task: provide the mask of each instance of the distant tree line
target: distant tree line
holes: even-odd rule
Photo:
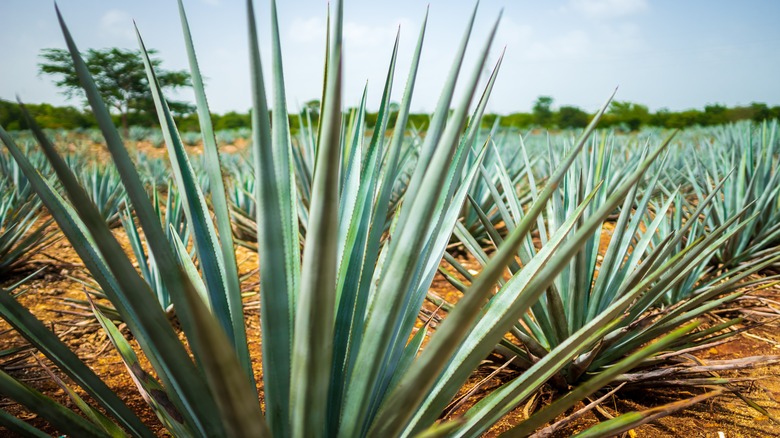
[[[680,111],[671,111],[665,108],[652,112],[645,105],[624,101],[614,101],[600,122],[598,126],[620,129],[626,131],[634,131],[644,126],[651,126],[669,128],[683,128],[693,126],[707,126],[723,124],[744,120],[762,121],[769,119],[780,119],[780,106],[770,107],[764,103],[752,103],[747,106],[728,107],[720,104],[706,105],[703,110],[695,109]],[[536,127],[552,129],[584,128],[594,115],[574,106],[561,106],[557,109],[553,108],[553,99],[549,96],[541,96],[535,101],[531,113],[514,113],[502,116],[499,122],[501,126],[524,128]],[[492,124],[498,116],[492,114],[485,116],[483,123]]]
[[[114,121],[127,136],[129,126],[153,127],[158,125],[141,54],[138,50],[108,48],[89,50],[81,54],[93,77],[98,90],[114,116]],[[599,126],[629,131],[633,131],[645,126],[680,128],[696,125],[707,126],[746,120],[780,119],[780,106],[769,107],[763,103],[753,103],[747,106],[728,107],[721,105],[708,105],[702,110],[694,109],[676,112],[663,109],[652,113],[645,105],[623,101],[614,101]],[[534,103],[530,113],[519,112],[506,115],[488,114],[483,117],[483,126],[492,127],[497,121],[502,127],[558,129],[581,128],[586,126],[594,115],[576,106],[566,105],[555,108],[553,97],[540,95]],[[43,49],[40,55],[39,74],[54,77],[55,84],[67,98],[80,98],[86,108],[86,100],[69,54],[63,49]],[[69,106],[59,107],[44,103],[27,106],[42,127],[57,129],[96,128],[96,122],[90,111]],[[161,68],[162,61],[153,56],[158,52],[150,49],[150,60],[155,70],[159,84],[165,90],[174,90],[191,86],[187,71],[172,71]],[[181,131],[199,131],[199,124],[195,107],[187,102],[167,101]],[[9,130],[27,129],[27,125],[17,105],[0,99],[0,125]],[[251,126],[249,113],[232,112],[222,114],[212,114],[212,122],[216,130],[247,128]],[[295,132],[304,120],[317,124],[320,104],[317,99],[305,103],[300,114],[289,114],[291,129]],[[417,130],[427,130],[430,118],[429,114],[410,114],[409,121]],[[394,126],[398,104],[390,104],[390,126]],[[370,113],[365,116],[369,128],[376,124],[378,114]]]
[[[631,131],[647,126],[671,128],[683,128],[696,125],[707,126],[729,123],[742,120],[760,121],[770,119],[780,119],[780,106],[770,107],[763,103],[752,103],[747,106],[729,107],[717,104],[705,106],[704,110],[694,109],[679,111],[659,110],[651,113],[645,105],[622,101],[614,101],[600,123],[600,127]],[[498,118],[501,127],[559,129],[580,128],[585,127],[593,115],[575,106],[562,106],[554,108],[550,96],[542,96],[536,101],[531,112],[519,112],[506,115],[486,114],[482,122],[484,127],[491,127]],[[80,110],[71,106],[57,106],[45,104],[27,104],[28,108],[42,127],[56,129],[92,128],[97,126],[91,112]],[[0,100],[0,124],[7,130],[28,129],[17,103]],[[232,111],[222,114],[212,114],[212,121],[216,130],[244,128],[251,127],[250,114]],[[316,124],[318,119],[318,101],[312,101],[306,105],[308,114],[291,113],[289,117],[291,126],[294,131],[300,126],[302,116],[304,121],[309,120]],[[129,125],[152,127],[158,125],[156,115],[149,112],[134,112],[125,116]],[[176,116],[177,125],[181,131],[199,131],[199,122],[195,112]],[[430,115],[422,113],[410,115],[410,124],[421,131],[427,129]],[[378,113],[369,113],[365,118],[370,128],[376,123]],[[116,114],[115,123],[119,126],[123,125],[120,114]],[[393,126],[396,113],[392,112],[389,126]]]

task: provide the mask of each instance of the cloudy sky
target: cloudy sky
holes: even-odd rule
[[[557,105],[575,105],[592,112],[618,86],[618,99],[642,103],[653,109],[680,110],[718,103],[731,106],[759,101],[780,106],[780,1],[770,0],[562,0],[545,2],[525,0],[481,0],[470,50],[472,54],[481,46],[489,28],[503,7],[504,14],[490,61],[495,62],[504,45],[507,52],[489,108],[493,112],[529,111],[537,95],[551,95]],[[364,86],[368,82],[370,109],[377,107],[396,32],[400,25],[401,41],[394,99],[399,100],[427,2],[418,0],[366,1],[345,1],[345,104],[357,105]],[[136,47],[132,21],[136,20],[148,47],[157,49],[166,69],[186,69],[187,64],[175,0],[59,0],[60,8],[80,48]],[[185,0],[201,68],[207,79],[207,91],[212,112],[246,111],[250,106],[244,1],[238,0]],[[40,49],[64,46],[51,0],[0,0],[0,98],[13,99],[18,94],[25,102],[67,103],[48,77],[37,75]],[[292,111],[320,95],[327,0],[280,0],[279,12],[289,105]],[[473,0],[430,0],[430,16],[413,107],[415,111],[431,111],[473,5]],[[256,0],[264,62],[270,64],[268,0]]]

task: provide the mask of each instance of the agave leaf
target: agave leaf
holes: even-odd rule
[[[194,423],[202,433],[224,435],[224,430],[210,414],[218,410],[205,384],[195,384],[185,376],[197,375],[197,370],[170,326],[162,309],[156,310],[148,300],[154,296],[132,266],[121,248],[103,222],[96,221],[99,215],[73,179],[66,177],[63,181],[75,205],[84,206],[77,211],[87,227],[124,292],[115,297],[110,297],[112,301],[128,301],[126,308],[133,314],[123,316],[125,320],[139,320],[132,328],[167,388],[172,388],[171,394],[184,416]],[[192,333],[194,324],[184,295],[192,286],[178,266],[134,165],[130,159],[105,105],[58,9],[58,18],[79,79],[86,94],[132,203],[158,266],[163,280],[179,310],[179,317],[185,332]],[[192,347],[198,357],[197,344],[193,342]]]
[[[380,175],[379,191],[375,199],[370,228],[367,240],[365,257],[357,294],[360,299],[356,303],[355,314],[360,316],[361,320],[365,317],[368,301],[369,292],[380,272],[382,263],[377,262],[381,252],[385,250],[387,245],[380,252],[380,242],[385,231],[389,208],[390,200],[399,171],[402,167],[401,151],[409,118],[412,94],[413,94],[428,17],[427,10],[420,29],[403,96],[385,161],[385,172]],[[351,338],[350,343],[351,360],[349,368],[350,373],[356,359],[358,347],[362,344],[362,330],[357,330]]]
[[[453,233],[464,246],[467,251],[474,256],[475,260],[483,266],[488,265],[489,257],[476,239],[466,228],[460,221],[455,226]]]
[[[95,304],[87,294],[94,315],[109,339],[116,349],[141,395],[158,418],[168,430],[179,436],[187,436],[192,435],[192,431],[184,422],[184,418],[171,401],[166,390],[148,373],[142,368],[135,353],[130,345],[111,320],[106,317],[95,305]]]
[[[268,106],[257,38],[257,32],[252,1],[248,0],[247,7],[249,34],[249,46],[253,109],[252,116],[254,166],[256,174],[255,195],[257,210],[258,253],[260,258],[261,298],[261,327],[263,336],[262,351],[264,377],[264,395],[269,426],[274,436],[290,436],[290,422],[291,364],[295,307],[300,271],[300,251],[297,241],[297,232],[290,234],[285,230],[297,230],[291,216],[281,213],[292,207],[284,204],[289,202],[282,194],[275,161],[284,158],[276,158],[289,152],[285,145],[280,145],[272,140]],[[281,71],[274,73],[275,87],[283,85]]]
[[[343,274],[346,270],[352,253],[351,249],[359,246],[356,241],[357,228],[356,223],[364,213],[366,200],[366,186],[362,184],[364,176],[361,172],[363,157],[363,141],[365,130],[365,109],[367,90],[367,85],[363,91],[360,105],[356,111],[356,115],[351,123],[352,135],[344,138],[343,156],[349,154],[345,168],[340,196],[338,242],[338,261],[339,273],[337,295],[337,303],[339,302],[344,280]],[[347,141],[351,146],[347,151]]]
[[[110,436],[97,426],[29,386],[19,382],[0,369],[0,392],[28,408],[45,419],[61,432],[74,436],[85,437],[106,437]]]
[[[461,421],[457,420],[448,421],[440,423],[435,424],[416,435],[415,434],[415,438],[430,438],[449,437],[457,428],[461,426]]]
[[[195,53],[188,23],[182,1],[179,0],[178,5],[191,73],[192,83],[195,94],[204,147],[205,167],[208,177],[211,196],[212,210],[215,216],[219,238],[213,235],[212,240],[218,240],[222,256],[218,258],[223,266],[223,283],[231,325],[227,332],[232,338],[242,366],[250,381],[254,381],[249,352],[247,346],[239,279],[228,206],[217,144],[213,129],[203,82]],[[207,265],[201,256],[200,260],[205,272]],[[195,237],[200,238],[196,229]],[[208,230],[213,233],[212,226]],[[191,212],[187,217],[194,216]],[[153,87],[157,86],[150,81]]]
[[[10,296],[6,290],[1,290],[0,295],[0,315],[20,334],[84,389],[126,428],[139,436],[150,437],[155,436],[109,387],[63,343],[23,306]]]
[[[325,423],[327,402],[331,371],[333,328],[335,317],[338,247],[338,226],[341,113],[343,7],[341,1],[336,1],[335,21],[329,53],[328,72],[322,116],[320,124],[321,134],[317,152],[307,233],[307,243],[304,248],[302,265],[300,298],[297,303],[291,377],[296,383],[291,392],[291,415],[293,434],[297,436],[307,436],[318,433]]]
[[[498,342],[527,308],[516,304],[511,317],[503,319],[500,328],[495,329],[475,327],[447,366],[411,421],[410,428],[418,430],[433,422],[471,370]],[[518,246],[526,236],[544,207],[545,203],[551,198],[557,185],[563,178],[600,118],[607,108],[612,97],[610,97],[580,138],[579,142],[550,178],[547,184],[511,235],[505,242],[503,248]],[[497,324],[501,318],[482,316],[478,324]],[[496,339],[492,342],[483,340],[489,334]],[[526,281],[533,277],[528,269]],[[522,287],[515,290],[516,295],[526,288]],[[561,255],[560,262],[568,259]],[[526,305],[530,306],[534,300],[529,300]],[[541,264],[542,256],[536,261]],[[507,257],[507,252],[501,255]],[[516,253],[517,247],[512,253]],[[525,284],[522,280],[519,284]],[[510,302],[516,302],[513,298]],[[494,306],[498,309],[502,306]]]
[[[74,391],[69,387],[47,366],[39,359],[35,356],[33,356],[39,364],[59,387],[67,394],[69,398],[90,421],[101,428],[106,433],[113,438],[119,438],[128,436],[124,431],[101,412],[88,404]]]
[[[372,266],[366,266],[365,259],[371,257],[366,251],[370,234],[372,215],[377,207],[373,202],[379,184],[384,137],[389,117],[389,107],[400,33],[396,37],[378,116],[377,123],[362,168],[354,157],[357,151],[353,151],[351,158],[355,165],[354,173],[360,178],[356,183],[356,205],[352,213],[347,219],[342,211],[342,220],[349,224],[345,234],[345,245],[340,245],[342,253],[340,263],[337,290],[338,303],[334,333],[333,363],[329,401],[328,425],[332,428],[330,432],[335,434],[339,420],[345,387],[355,356],[350,349],[352,342],[359,346],[362,330],[356,329],[362,325],[367,301],[368,289],[361,290],[361,276],[370,276]],[[364,111],[365,91],[360,111]]]
[[[37,438],[50,438],[50,435],[36,428],[24,421],[9,413],[3,409],[0,409],[0,424],[8,430],[22,436]]]
[[[75,242],[98,249],[102,255],[96,257],[107,266],[93,271],[98,274],[110,269],[113,281],[108,282],[117,289],[107,289],[112,295],[111,300],[143,343],[142,348],[147,347],[165,359],[157,361],[158,357],[150,354],[150,359],[155,362],[156,367],[171,384],[183,384],[182,378],[188,371],[194,373],[194,367],[178,338],[169,325],[166,317],[146,284],[136,271],[95,207],[79,185],[65,162],[56,153],[52,145],[33,119],[28,117],[27,121],[75,205],[82,206],[76,211],[83,222],[83,228],[88,228],[94,240],[90,242],[78,237]],[[49,190],[41,180],[37,178],[34,170],[26,164],[23,168],[29,180],[38,179],[39,194],[49,196]],[[182,389],[181,395],[194,395],[204,388],[189,382],[186,389]],[[208,399],[204,399],[194,410],[200,408],[208,403]],[[89,257],[95,257],[94,252],[83,251]],[[61,205],[52,199],[52,204],[56,206]],[[199,393],[200,398],[204,398],[203,393]],[[184,398],[176,400],[184,403]],[[24,158],[15,156],[18,161]],[[9,147],[13,154],[14,147]]]
[[[209,306],[215,318],[219,321],[245,368],[251,371],[248,354],[239,287],[237,281],[237,271],[231,276],[226,275],[226,265],[218,241],[217,235],[204,196],[180,139],[167,104],[163,99],[158,81],[139,31],[136,26],[136,35],[142,53],[148,79],[164,136],[168,149],[174,175],[182,202],[186,209],[189,226],[193,231],[193,238],[207,288]],[[230,295],[236,295],[233,299],[238,301],[238,308],[230,308]],[[237,324],[239,333],[233,331],[235,320]],[[227,282],[235,276],[236,284]]]
[[[291,145],[284,80],[281,43],[276,4],[276,0],[272,0],[271,7],[272,58],[274,105],[272,129],[273,141],[272,145],[274,152],[272,156],[275,169],[276,179],[275,185],[281,201],[277,206],[269,206],[279,208],[283,218],[282,224],[286,247],[294,251],[295,256],[286,261],[292,264],[292,272],[297,274],[300,270],[298,217],[294,208],[297,204],[295,175],[290,158],[291,152]],[[289,292],[293,296],[292,305],[295,306],[298,289],[297,277],[293,277],[292,282],[293,287]],[[295,307],[292,307],[291,322]],[[322,122],[318,127],[322,130]],[[321,116],[324,110],[320,110]]]
[[[171,227],[172,235],[179,261],[190,281],[200,297],[206,302],[208,301],[208,292],[206,286],[203,282],[202,278],[199,276],[198,271],[189,254],[185,245],[182,241],[178,234],[174,231],[172,225]]]
[[[499,217],[507,226],[508,231],[511,231],[511,226],[512,222],[507,206],[503,201],[496,184],[494,181],[494,177],[488,174],[488,170],[482,165],[480,168],[485,185],[488,189],[490,197],[494,200],[495,206],[498,209]],[[514,184],[507,187],[510,190],[514,190]],[[494,152],[494,144],[490,150]],[[485,222],[481,218],[481,222]],[[479,206],[478,202],[476,206]],[[490,221],[492,225],[492,221]]]
[[[424,177],[442,136],[447,123],[448,113],[453,97],[455,87],[475,20],[478,6],[477,2],[467,24],[466,29],[458,46],[453,63],[451,67],[428,127],[425,140],[421,148],[417,165],[408,186],[405,197],[405,205],[412,205],[415,199],[421,191]],[[404,208],[399,223],[399,229],[403,229],[410,213],[410,208]]]
[[[722,394],[723,390],[716,390],[692,397],[688,399],[674,402],[652,408],[642,411],[626,413],[593,426],[573,436],[575,437],[582,438],[593,438],[607,436],[615,436],[621,433],[681,410]]]
[[[201,361],[205,375],[217,405],[220,419],[226,430],[226,436],[235,437],[255,436],[259,437],[270,436],[266,422],[259,405],[255,388],[247,384],[247,380],[233,348],[226,335],[201,298],[194,289],[188,288],[185,292],[188,306],[196,323],[196,330],[193,335],[191,342],[200,346],[203,351],[208,353]]]
[[[397,383],[405,374],[421,350],[422,344],[430,328],[431,321],[433,320],[433,315],[423,326],[419,328],[417,332],[413,335],[406,346],[395,370],[393,377],[388,386],[391,387],[395,387]]]
[[[579,401],[589,396],[607,384],[623,372],[634,367],[643,360],[663,350],[680,337],[693,330],[698,326],[699,322],[693,322],[673,331],[644,348],[636,352],[572,390],[543,409],[532,415],[529,419],[506,432],[501,436],[514,437],[526,436],[545,423],[551,420]]]

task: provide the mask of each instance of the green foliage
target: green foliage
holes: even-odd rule
[[[240,114],[234,111],[233,111],[220,115],[216,115],[212,116],[214,123],[214,129],[217,131],[250,127],[250,122],[251,122],[249,114]]]
[[[505,127],[526,128],[531,127],[534,123],[534,115],[529,113],[513,113],[508,115],[501,118],[501,126]]]
[[[282,437],[294,433],[304,436],[329,430],[347,435],[366,435],[371,428],[400,428],[404,422],[384,420],[409,418],[407,406],[382,410],[384,403],[399,402],[416,393],[421,383],[431,387],[441,363],[429,359],[413,364],[403,376],[415,376],[411,385],[388,386],[397,368],[422,300],[432,275],[408,276],[399,284],[397,273],[428,270],[438,262],[466,189],[456,190],[461,167],[464,148],[473,144],[476,127],[460,139],[495,30],[495,26],[466,85],[466,94],[448,119],[448,110],[473,18],[445,88],[423,150],[426,161],[418,161],[415,173],[421,177],[415,202],[408,202],[385,255],[381,256],[388,201],[395,182],[421,44],[417,48],[408,87],[398,119],[400,124],[385,161],[384,144],[387,115],[383,115],[371,141],[365,145],[362,131],[365,102],[343,131],[341,108],[341,4],[337,4],[315,154],[317,172],[313,173],[303,260],[299,265],[297,206],[287,114],[277,110],[271,130],[256,41],[254,17],[249,3],[254,106],[254,167],[259,179],[256,196],[262,290],[278,292],[261,294],[266,415],[261,413],[248,362],[239,289],[230,232],[222,229],[228,206],[218,199],[224,195],[220,166],[209,118],[200,117],[214,215],[220,230],[217,234],[212,218],[148,59],[144,60],[176,180],[191,229],[201,272],[172,251],[162,236],[159,221],[94,84],[66,28],[62,25],[73,59],[134,208],[194,356],[194,363],[176,336],[148,287],[125,255],[45,134],[37,126],[32,127],[70,198],[66,203],[28,164],[4,130],[0,134],[72,242],[153,365],[162,382],[150,404],[159,400],[161,386],[172,409],[156,411],[174,434],[187,430],[199,435],[232,436],[263,436],[269,429]],[[276,100],[285,108],[279,37],[273,8],[273,80]],[[208,114],[186,24],[183,20],[200,114]],[[432,344],[451,349],[452,343],[467,334],[459,325],[449,330],[439,330]],[[73,415],[57,411],[48,416],[67,433],[80,434],[86,426],[67,422]],[[478,127],[496,73],[472,117]],[[394,51],[381,108],[388,107],[395,57]],[[389,312],[370,312],[369,296],[382,308],[390,301],[396,309]],[[479,316],[480,299],[462,313],[469,320]],[[132,356],[122,356],[137,378],[144,376]],[[446,213],[448,226],[432,228],[426,224],[442,220]],[[12,392],[17,400],[27,400],[29,390]],[[474,294],[490,293],[488,282]],[[347,355],[332,353],[345,346]],[[425,245],[427,257],[418,257]],[[332,405],[332,414],[320,408]]]
[[[762,103],[754,103],[748,106],[725,107],[719,104],[708,105],[702,110],[693,109],[674,112],[662,109],[637,118],[629,112],[625,117],[619,117],[614,113],[607,115],[600,125],[604,127],[619,126],[629,130],[631,126],[650,126],[680,129],[695,126],[709,126],[727,124],[742,120],[762,121],[780,118],[780,106],[770,107]],[[27,104],[33,114],[47,114],[40,122],[43,128],[60,128],[69,129],[95,127],[94,117],[87,111],[82,112],[72,107],[59,107],[46,104],[35,105]],[[564,129],[575,128],[583,128],[593,115],[575,106],[565,105],[557,109],[551,109],[552,119],[548,127]],[[538,125],[535,114],[522,112],[504,115],[494,114],[486,114],[483,119],[483,127],[491,128],[497,118],[501,127],[514,128],[529,128]],[[231,129],[248,129],[251,123],[249,114],[232,111],[221,115],[212,113],[211,117],[216,131]],[[27,127],[15,104],[0,100],[0,122],[11,131]],[[174,115],[180,131],[197,131],[199,127],[197,114],[192,113],[185,115]],[[297,133],[299,119],[309,120],[316,126],[319,122],[317,111],[306,109],[300,114],[289,114],[292,133]],[[152,127],[157,124],[149,114],[139,112],[127,114],[128,125]],[[412,125],[418,130],[427,130],[430,114],[409,114]],[[378,113],[367,112],[365,117],[366,125],[370,128],[374,127],[378,118]],[[390,113],[390,125],[395,122],[396,113]],[[115,123],[122,124],[121,115],[115,115]],[[626,105],[644,106],[627,102]],[[312,101],[318,105],[320,101]],[[642,122],[637,125],[637,119]]]
[[[42,128],[56,129],[61,128],[65,129],[86,128],[95,126],[95,121],[91,114],[87,112],[82,112],[75,108],[71,107],[59,107],[48,104],[42,104],[36,105],[27,105],[30,112],[36,116]],[[8,130],[16,130],[29,129],[19,109],[17,104],[0,99],[0,125],[6,126]]]
[[[0,183],[0,283],[4,282],[13,273],[24,269],[28,260],[44,249],[53,241],[54,235],[48,227],[52,224],[51,220],[39,222],[41,218],[40,201],[33,195],[22,197],[17,194],[13,187],[9,187],[6,183]]]
[[[119,114],[122,125],[126,131],[130,124],[129,115],[134,114],[148,118],[153,116],[154,107],[143,65],[141,51],[117,48],[107,48],[105,49],[88,49],[83,55],[100,93],[107,105]],[[67,98],[83,98],[84,95],[68,51],[63,49],[43,49],[40,55],[42,60],[39,64],[39,74],[55,76],[55,84]],[[158,77],[163,87],[173,89],[189,85],[189,75],[184,71],[167,71],[160,68],[162,61],[155,58],[151,61],[158,70]],[[183,115],[193,111],[193,107],[189,103],[170,101],[169,105],[175,114]],[[151,50],[152,55],[157,51]]]
[[[765,256],[773,254],[780,243],[780,172],[778,168],[778,153],[780,149],[780,140],[777,121],[756,126],[746,123],[718,128],[713,143],[700,146],[702,153],[686,153],[687,163],[684,175],[700,203],[716,182],[726,178],[722,196],[713,201],[713,212],[706,217],[706,226],[710,229],[721,226],[744,209],[747,223],[715,253],[717,262],[728,267],[734,267],[760,259]]]
[[[41,201],[35,194],[27,179],[16,163],[8,154],[0,153],[0,283],[4,283],[10,275],[28,269],[27,262],[34,256],[53,242],[56,237],[51,231],[52,219],[42,220]],[[40,154],[28,153],[31,159],[40,160]]]
[[[692,319],[740,296],[736,289],[755,282],[742,283],[747,277],[780,261],[780,257],[768,251],[754,253],[752,259],[742,258],[743,263],[710,274],[708,264],[714,256],[735,245],[729,243],[757,225],[742,201],[722,215],[716,213],[724,199],[734,197],[720,192],[723,181],[705,193],[700,192],[694,207],[674,191],[657,201],[655,191],[663,172],[653,171],[644,183],[636,176],[657,165],[647,162],[648,150],[636,152],[605,137],[582,151],[553,194],[544,218],[537,221],[538,241],[528,236],[517,254],[520,262],[509,265],[510,278],[503,282],[483,320],[494,321],[493,307],[500,309],[512,302],[504,297],[525,280],[526,272],[562,233],[570,233],[576,221],[577,234],[585,234],[570,262],[511,328],[512,337],[504,338],[495,351],[522,372],[518,380],[525,379],[541,363],[561,349],[572,349],[571,342],[589,330],[593,339],[550,376],[552,385],[561,391],[561,397],[536,417],[550,419],[563,412],[558,403],[610,381],[647,385],[674,378],[677,385],[702,385],[704,381],[684,375],[686,368],[676,362],[676,351],[704,347],[734,333],[718,333],[740,321],[736,319],[706,330],[691,333],[666,345],[668,360],[654,359],[643,363],[629,359],[650,341],[685,327]],[[500,250],[506,246],[506,239],[486,212],[498,215],[508,231],[518,228],[527,217],[505,165],[499,160],[493,166],[500,187],[514,190],[501,192],[491,178],[484,179],[491,188],[492,202],[479,205],[470,198],[491,241],[478,240],[464,226],[456,228],[455,234],[475,260],[484,265],[488,259],[484,245]],[[485,398],[473,414],[467,412],[465,429],[477,434],[479,422],[495,420],[503,403],[521,403],[520,394],[527,394],[519,385],[507,384]],[[465,278],[465,282],[442,268],[443,275],[466,296],[469,286],[480,280],[450,255],[446,260]],[[565,145],[548,150],[554,168],[569,147]],[[542,424],[533,419],[517,427],[527,433]],[[762,223],[763,236],[776,234],[777,227]],[[533,198],[538,199],[532,172],[527,173]],[[450,311],[449,304],[432,295],[432,301]],[[634,159],[624,160],[625,152],[643,158],[643,164]],[[618,204],[623,203],[616,218],[607,218]],[[764,148],[746,145],[751,150],[765,152]],[[480,320],[475,331],[489,324]],[[764,186],[778,187],[773,180]],[[528,157],[521,142],[522,157]],[[770,168],[763,162],[757,168]],[[569,393],[571,385],[580,386]]]
[[[171,295],[162,279],[157,263],[149,250],[150,246],[144,234],[140,233],[129,211],[126,207],[121,210],[120,216],[122,224],[127,235],[137,264],[142,275],[156,296],[161,307],[167,312],[171,312],[173,308],[171,300]],[[172,249],[178,251],[178,241],[186,247],[190,240],[189,231],[184,215],[181,196],[173,188],[172,183],[169,183],[164,206],[156,187],[153,186],[152,196],[155,209]],[[190,259],[194,258],[194,253],[184,252],[181,256],[187,254]]]
[[[590,115],[586,112],[579,108],[574,106],[561,106],[556,114],[556,122],[557,126],[563,129],[582,128],[586,127],[590,119]]]
[[[399,41],[395,41],[376,118],[368,119],[366,89],[358,106],[343,111],[343,4],[337,1],[329,23],[321,100],[306,104],[301,114],[288,115],[276,3],[271,1],[271,76],[265,80],[252,1],[247,1],[252,109],[250,114],[252,154],[247,162],[220,156],[216,128],[221,118],[211,116],[182,1],[178,2],[198,115],[177,119],[165,98],[156,67],[138,34],[141,57],[170,164],[142,158],[132,161],[87,63],[82,58],[58,10],[58,16],[80,86],[84,89],[132,209],[121,213],[137,263],[125,253],[78,177],[53,147],[58,133],[44,131],[31,118],[27,122],[56,175],[56,183],[44,178],[9,133],[0,128],[0,137],[25,177],[77,251],[119,319],[125,322],[154,372],[145,371],[139,357],[97,304],[93,310],[154,413],[173,436],[390,436],[447,433],[456,436],[478,436],[550,381],[559,387],[562,396],[511,431],[525,435],[636,368],[654,365],[660,351],[706,345],[723,327],[700,331],[689,320],[731,299],[740,280],[777,260],[769,257],[710,283],[698,283],[695,295],[670,290],[692,280],[722,243],[744,231],[756,214],[742,221],[746,209],[737,206],[704,233],[693,225],[708,212],[721,187],[694,190],[706,194],[673,221],[663,222],[673,201],[684,204],[674,190],[656,200],[659,179],[666,176],[657,160],[671,143],[671,138],[640,150],[633,141],[624,149],[608,135],[590,138],[609,101],[575,139],[570,131],[560,145],[526,136],[517,143],[500,140],[500,121],[483,118],[503,57],[499,58],[484,89],[478,90],[498,24],[493,25],[469,75],[460,73],[477,11],[471,16],[432,115],[409,114],[426,26],[421,28],[401,102],[391,103]],[[0,291],[0,314],[85,391],[96,406],[72,397],[84,418],[0,372],[1,391],[39,413],[62,432],[76,436],[122,435],[113,421],[135,436],[152,434],[86,366],[5,291]],[[448,257],[468,281],[452,281],[464,293],[421,350],[429,329],[414,324],[454,232],[484,268],[477,277]],[[246,230],[259,255],[264,412],[261,407],[249,353],[233,235]],[[443,411],[484,358],[500,344],[523,372],[493,391],[454,423],[438,424]],[[565,106],[565,120],[556,119],[551,97],[541,97],[530,120],[540,126],[562,123],[582,126],[583,111]],[[649,115],[639,105],[614,104],[613,120]],[[147,184],[173,175],[164,207],[155,186],[150,201]],[[605,225],[618,212],[613,234],[602,260],[599,248]],[[241,136],[245,120],[236,113],[223,122]],[[184,143],[203,142],[203,158],[189,158]],[[767,161],[759,161],[761,179],[777,184]],[[469,229],[478,220],[485,238],[476,239]],[[25,428],[0,415],[0,421],[18,430]],[[181,333],[169,322],[170,311],[175,312]],[[502,338],[512,331],[522,347]],[[243,229],[235,230],[230,216],[241,221]],[[491,256],[480,246],[491,240]],[[462,97],[454,102],[456,82]],[[224,173],[236,175],[228,185]],[[503,139],[518,133],[507,129]]]
[[[534,117],[534,121],[538,126],[545,127],[550,127],[553,121],[553,117],[554,115],[552,110],[553,98],[549,96],[539,96],[532,106],[532,113]]]
[[[605,121],[611,122],[613,124],[620,126],[629,131],[637,131],[639,127],[648,123],[650,115],[648,108],[646,106],[634,103],[616,101],[612,103],[608,116]]]

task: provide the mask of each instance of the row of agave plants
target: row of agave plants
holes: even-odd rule
[[[148,62],[147,70],[170,163],[130,155],[95,87],[63,18],[57,13],[66,42],[114,163],[107,167],[79,157],[59,155],[49,135],[28,120],[39,148],[33,149],[0,128],[0,138],[11,156],[0,154],[4,168],[0,275],[18,267],[36,250],[50,243],[49,223],[38,219],[42,203],[92,273],[96,294],[111,303],[91,308],[123,359],[139,390],[164,427],[174,436],[478,436],[549,383],[558,393],[553,402],[519,420],[507,436],[549,435],[581,413],[549,423],[597,392],[602,400],[615,388],[670,383],[719,388],[669,406],[619,416],[580,433],[583,437],[615,434],[736,387],[711,373],[752,363],[752,358],[706,366],[689,362],[687,353],[722,343],[741,319],[699,328],[699,316],[740,297],[750,286],[774,279],[754,275],[776,265],[780,231],[776,125],[742,125],[670,135],[656,131],[625,138],[594,130],[609,101],[584,131],[551,136],[479,128],[502,58],[482,89],[478,87],[499,21],[493,25],[470,74],[460,74],[477,12],[473,11],[426,133],[418,133],[407,122],[425,35],[425,23],[420,30],[394,126],[390,126],[390,98],[395,82],[398,41],[393,48],[374,131],[365,129],[366,93],[355,111],[342,112],[342,3],[336,2],[329,24],[319,126],[303,122],[292,137],[287,114],[281,45],[274,1],[270,10],[271,79],[263,77],[253,5],[247,2],[253,109],[251,155],[220,155],[184,8],[178,3],[201,125],[202,157],[189,157]],[[0,370],[0,392],[42,416],[58,431],[73,436],[155,436],[134,411],[5,288],[0,294],[0,315],[88,395],[89,403],[59,379],[80,415]],[[249,354],[235,244],[256,249],[259,255],[264,409],[260,405]],[[455,419],[443,415],[482,361],[491,354],[502,358],[514,374]],[[450,304],[429,291],[436,275],[443,275],[462,296]],[[41,431],[0,409],[0,424],[24,435],[43,436]],[[124,321],[155,373],[149,373],[115,324]],[[415,325],[428,300],[447,312],[430,314],[422,330]],[[134,255],[125,254],[110,229],[122,225]],[[482,267],[479,274],[463,265],[463,252]],[[173,314],[186,338],[183,342],[170,322]],[[455,101],[456,82],[464,94]]]

